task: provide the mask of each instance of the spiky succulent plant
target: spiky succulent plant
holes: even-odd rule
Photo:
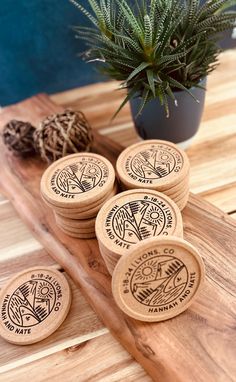
[[[117,112],[133,97],[142,96],[142,101],[139,114],[150,99],[159,98],[161,104],[165,107],[168,116],[169,110],[168,104],[171,100],[175,101],[174,90],[185,90],[191,95],[191,87],[199,85],[199,81],[215,69],[219,52],[218,42],[221,37],[220,33],[234,27],[236,19],[236,12],[229,11],[229,7],[236,4],[236,0],[208,0],[202,6],[198,0],[88,0],[89,10],[84,8],[77,0],[70,0],[91,22],[91,27],[79,26],[75,27],[78,37],[85,40],[88,47],[86,55],[89,61],[99,61],[102,65],[102,71],[111,78],[122,81],[121,88],[127,88],[127,95]]]

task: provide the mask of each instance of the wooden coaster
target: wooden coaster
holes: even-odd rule
[[[57,223],[58,227],[63,229],[67,231],[72,233],[85,234],[91,234],[95,235],[95,226],[90,228],[81,228],[73,227],[65,225],[64,225]]]
[[[96,218],[97,215],[99,211],[103,205],[106,201],[105,200],[102,204],[97,206],[98,207],[93,208],[86,212],[81,213],[79,212],[75,213],[65,212],[58,212],[58,210],[57,209],[53,210],[56,211],[57,215],[61,216],[62,217],[74,220],[88,220]]]
[[[99,245],[99,247],[100,253],[103,259],[108,270],[111,276],[113,274],[114,268],[113,264],[110,259],[110,258],[106,256],[102,249],[100,247]]]
[[[180,203],[184,200],[189,197],[189,194],[190,192],[188,188],[185,192],[180,195],[172,198],[171,196],[171,198],[179,207],[178,203]]]
[[[104,199],[98,204],[94,207],[91,204],[91,209],[88,205],[86,208],[82,213],[79,209],[77,212],[71,212],[72,209],[68,209],[64,208],[65,209],[54,208],[54,210],[57,214],[58,215],[62,217],[74,220],[84,220],[82,221],[95,219],[99,211],[106,201],[115,195],[116,195],[117,190],[113,189],[112,193],[109,193],[106,199]]]
[[[42,195],[42,198],[47,205],[55,211],[62,214],[73,215],[83,214],[88,212],[93,209],[95,210],[96,207],[99,207],[104,203],[110,198],[117,194],[117,187],[116,183],[113,187],[113,189],[106,194],[100,199],[95,202],[85,206],[81,208],[74,208],[69,206],[68,208],[62,207],[58,207],[52,206]]]
[[[43,175],[41,181],[41,192],[44,198],[54,207],[66,207],[81,208],[95,202],[100,199],[110,191],[113,187],[115,179],[115,172],[111,163],[105,158],[97,154],[89,153],[76,153],[62,158],[50,165]]]
[[[189,193],[187,193],[187,194],[182,200],[178,201],[176,201],[176,203],[180,210],[181,211],[185,208],[188,202],[189,198]]]
[[[112,291],[115,300],[120,309],[130,316],[138,320],[154,322],[167,320],[178,315],[187,309],[193,301],[202,285],[204,278],[204,264],[198,252],[193,246],[182,239],[173,237],[166,238],[160,237],[146,240],[137,244],[132,249],[132,250],[119,260],[112,277]]]
[[[80,235],[88,234],[89,235],[93,235],[94,238],[95,236],[95,226],[91,228],[80,228],[72,227],[60,224],[57,224],[59,228],[67,232],[74,233]]]
[[[96,237],[96,236],[95,232],[87,233],[83,233],[73,232],[64,228],[60,227],[59,228],[60,230],[67,235],[74,238],[81,239],[92,239]]]
[[[189,193],[190,193],[189,189],[188,189],[180,195],[175,197],[176,198],[171,199],[174,200],[177,205],[177,202],[181,202],[181,201],[186,199],[186,197],[189,197]]]
[[[78,228],[78,229],[82,228],[86,229],[90,229],[95,227],[95,224],[96,218],[89,219],[85,220],[79,220],[67,218],[62,217],[59,215],[55,213],[55,219],[57,224],[64,225],[70,227]]]
[[[167,194],[173,194],[177,193],[187,185],[189,185],[190,179],[190,171],[189,171],[187,176],[182,180],[178,183],[176,183],[176,185],[171,187],[167,187],[166,189],[162,188],[164,189],[160,192],[163,192]]]
[[[188,158],[185,152],[180,149],[174,144],[166,141],[154,140],[146,140],[130,146],[122,152],[118,158],[116,166],[117,172],[122,183],[131,188],[147,188],[162,191],[174,186],[187,177],[190,167]]]
[[[180,192],[189,185],[190,177],[190,172],[189,172],[186,178],[185,178],[175,185],[171,187],[167,187],[165,190],[162,186],[162,190],[160,191],[158,190],[158,186],[156,190],[157,191],[162,192],[166,194],[166,195],[171,197],[174,194],[176,194]],[[122,184],[122,189],[123,191],[128,190],[134,189],[134,187],[130,187],[123,185]]]
[[[164,235],[164,236],[173,235],[183,237],[183,231],[182,217],[178,207],[172,200],[162,193],[146,189],[137,189],[123,192],[115,196],[105,203],[99,212],[96,220],[95,229],[97,238],[107,250],[115,253],[121,255],[125,254],[131,247],[139,241],[155,236]]]
[[[71,302],[71,293],[69,285],[65,277],[58,271],[48,267],[33,267],[18,274],[9,281],[6,286],[2,289],[0,297],[0,335],[9,342],[20,345],[33,344],[46,338],[59,328],[65,319],[69,311]]]
[[[188,193],[189,193],[189,185],[186,186],[186,187],[181,190],[177,193],[175,194],[169,195],[164,192],[165,194],[166,195],[171,198],[171,199],[175,201],[176,200],[178,200],[182,198]]]
[[[171,198],[175,198],[182,194],[188,190],[189,190],[190,186],[189,184],[189,180],[185,180],[185,182],[181,182],[181,184],[175,190],[169,189],[170,190],[161,191]]]
[[[98,241],[99,247],[100,250],[104,258],[107,258],[113,266],[113,268],[115,267],[121,256],[122,255],[113,252],[109,250],[105,247],[104,247],[102,243]]]

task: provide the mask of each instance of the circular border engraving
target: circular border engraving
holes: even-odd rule
[[[106,202],[99,212],[96,221],[95,229],[98,240],[106,247],[108,251],[113,251],[118,254],[122,255],[139,241],[160,235],[164,236],[173,235],[183,237],[183,232],[182,217],[178,208],[172,200],[160,192],[143,189],[138,190],[132,190],[123,192],[117,195]]]
[[[146,240],[137,244],[123,257],[119,261],[115,268],[112,278],[112,290],[114,298],[120,308],[127,314],[132,317],[142,321],[162,321],[173,317],[181,313],[189,307],[197,293],[204,279],[204,264],[197,250],[189,243],[179,238],[174,237],[164,238],[159,237]]]
[[[35,267],[22,272],[18,274],[12,279],[8,283],[1,292],[0,297],[0,335],[8,341],[17,344],[29,344],[37,342],[47,337],[55,331],[63,322],[69,310],[71,301],[71,295],[69,285],[65,277],[58,271],[51,268],[47,268]]]
[[[68,155],[51,164],[44,173],[41,180],[41,192],[44,199],[54,207],[75,208],[82,208],[101,199],[113,189],[115,180],[115,172],[111,163],[105,158],[97,154],[91,153],[78,153],[76,154]]]
[[[166,190],[178,184],[188,176],[190,166],[188,158],[185,152],[180,149],[174,144],[170,142],[157,140],[147,140],[130,146],[122,152],[118,158],[116,166],[120,179],[125,186],[129,188],[137,188],[146,187],[151,189]]]

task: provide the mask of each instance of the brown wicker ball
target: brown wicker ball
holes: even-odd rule
[[[4,126],[2,134],[3,140],[5,144],[8,148],[10,150],[15,154],[23,157],[35,154],[35,150],[33,137],[35,129],[30,123],[17,120],[12,120]]]
[[[34,138],[36,150],[38,151],[42,159],[48,162],[52,162],[69,154],[89,150],[93,141],[92,129],[91,128],[83,113],[79,111],[66,110],[62,113],[51,115],[44,119],[34,133]]]

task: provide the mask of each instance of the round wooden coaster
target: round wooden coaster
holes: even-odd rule
[[[100,247],[99,245],[99,247],[100,253],[103,259],[108,270],[111,276],[113,273],[114,267],[110,259],[105,255],[103,251]]]
[[[56,210],[57,215],[59,216],[73,220],[80,220],[82,221],[94,219],[96,218],[98,212],[103,204],[106,202],[104,201],[105,202],[100,205],[96,207],[91,209],[90,211],[85,213],[81,213],[77,212],[78,213],[62,212],[58,212],[58,210]]]
[[[90,228],[82,228],[72,227],[64,225],[57,223],[58,227],[63,230],[67,232],[74,233],[79,235],[83,235],[86,234],[95,236],[95,226]]]
[[[190,190],[188,189],[181,194],[182,195],[177,196],[171,200],[174,200],[177,205],[177,202],[180,202],[184,200],[188,197],[189,197]]]
[[[156,191],[162,192],[171,197],[174,194],[176,194],[180,192],[189,185],[190,175],[190,171],[187,176],[185,178],[175,185],[171,187],[167,187],[166,189],[163,187],[161,187],[161,191],[156,188]],[[128,190],[134,189],[134,187],[131,187],[127,185],[122,185],[122,187],[123,191]],[[147,188],[149,188],[148,186]]]
[[[98,241],[99,248],[104,258],[108,259],[113,268],[114,269],[121,256],[121,255],[108,250],[107,248],[103,246],[101,242]]]
[[[59,207],[66,207],[81,208],[95,202],[100,199],[112,189],[115,181],[115,172],[111,163],[105,158],[97,154],[89,153],[77,153],[62,158],[50,165],[42,176],[41,183],[41,192],[43,196],[52,206]]]
[[[175,189],[175,191],[172,191],[172,189],[167,190],[163,191],[161,191],[171,198],[175,198],[182,194],[188,190],[189,190],[190,185],[189,184],[189,180],[185,180],[187,181],[181,183],[178,188],[179,189]]]
[[[115,195],[116,195],[116,190],[115,188],[111,194],[110,192],[106,199],[103,199],[101,203],[97,204],[94,208],[91,204],[91,208],[90,209],[87,205],[86,209],[82,212],[79,211],[75,212],[71,212],[71,210],[66,208],[62,209],[54,208],[54,210],[59,216],[73,220],[81,220],[85,221],[86,220],[90,220],[94,219],[101,208],[105,203],[106,201]]]
[[[191,193],[187,193],[186,195],[182,200],[176,201],[176,203],[180,210],[181,211],[185,208],[187,204],[189,199],[189,194]]]
[[[137,189],[123,192],[115,196],[105,203],[99,212],[96,220],[95,229],[97,238],[102,244],[109,251],[122,255],[139,241],[155,236],[164,235],[164,236],[173,235],[183,237],[183,231],[182,217],[178,207],[172,200],[162,193],[146,189]]]
[[[190,166],[188,158],[185,152],[180,149],[174,144],[166,141],[156,140],[146,140],[130,146],[122,152],[118,158],[116,166],[117,172],[122,183],[130,187],[137,188],[141,188],[143,187],[160,191],[164,190],[175,185],[185,178],[189,172]]]
[[[33,344],[46,338],[59,328],[65,319],[69,311],[71,302],[71,293],[69,285],[65,277],[58,271],[48,267],[35,267],[23,271],[12,278],[2,290],[0,296],[0,335],[9,342],[20,345]]]
[[[187,309],[197,294],[204,278],[204,264],[198,252],[193,246],[182,239],[172,237],[166,238],[160,237],[150,239],[136,244],[128,254],[120,259],[113,273],[112,280],[112,291],[115,300],[120,309],[130,316],[138,320],[151,322],[167,320],[178,315]]]
[[[188,172],[188,175],[182,180],[175,185],[171,187],[167,187],[165,190],[164,187],[162,192],[163,192],[167,194],[173,194],[177,193],[182,189],[189,185],[190,179],[190,172]]]
[[[182,202],[188,198],[189,196],[189,192],[190,192],[188,188],[185,192],[180,195],[178,197],[178,195],[175,197],[171,197],[171,198],[175,203],[179,208],[179,204],[183,205],[182,204]]]
[[[41,195],[44,202],[51,208],[55,211],[62,214],[73,215],[83,214],[88,212],[89,210],[94,209],[95,211],[96,207],[100,208],[101,205],[107,200],[117,194],[117,185],[115,184],[112,190],[113,191],[110,191],[106,194],[100,199],[95,202],[85,206],[81,208],[74,208],[70,206],[68,208],[64,207],[56,207],[51,204]]]
[[[90,220],[96,218],[98,212],[102,206],[106,201],[105,201],[100,205],[96,206],[96,207],[91,209],[86,212],[81,213],[79,212],[75,213],[65,212],[58,212],[58,210],[54,210],[59,216],[73,220],[82,220],[80,221]]]
[[[67,231],[72,233],[85,234],[91,234],[95,235],[95,225],[94,227],[86,228],[81,228],[73,227],[65,225],[58,223],[57,222],[58,227],[63,229]]]
[[[89,219],[85,220],[80,220],[65,218],[55,213],[55,219],[57,224],[80,229],[90,229],[95,227],[95,224],[96,218]]]
[[[87,233],[83,233],[73,232],[64,228],[60,227],[59,228],[60,230],[67,235],[74,238],[81,239],[92,239],[96,237],[96,236],[95,232]]]
[[[189,185],[186,186],[186,187],[181,190],[177,193],[175,194],[169,195],[164,192],[166,196],[167,195],[170,198],[175,201],[178,200],[182,199],[188,192],[189,194]]]

